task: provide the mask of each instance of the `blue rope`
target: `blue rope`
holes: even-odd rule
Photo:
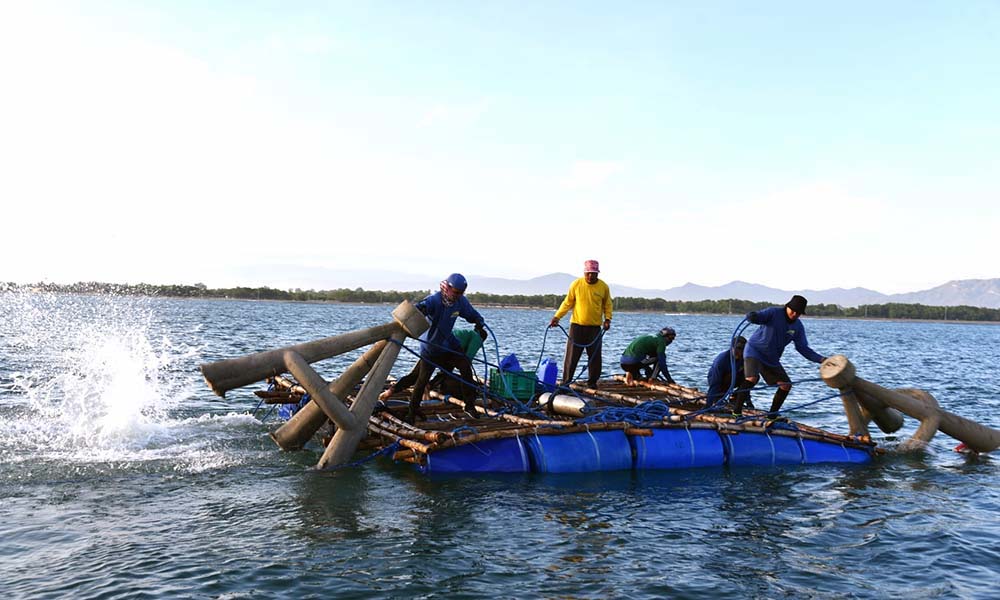
[[[479,432],[477,428],[467,425],[463,425],[452,430],[450,433],[454,436],[458,437],[460,433],[465,433],[478,434]]]
[[[333,467],[325,470],[333,471],[341,469],[358,467],[379,457],[393,454],[395,452],[401,447],[401,442],[398,440],[381,449],[374,452],[368,456],[358,460]]]
[[[734,330],[731,336],[729,348],[730,350],[730,367],[731,377],[730,384],[725,393],[711,404],[706,406],[706,409],[713,409],[727,403],[729,398],[737,387],[736,376],[737,372],[735,355],[732,351],[736,340],[747,329],[751,323],[744,317]],[[705,395],[707,405],[707,394],[706,397]],[[750,390],[745,390],[749,393]]]
[[[566,337],[574,347],[586,349],[596,344],[602,340],[607,330],[601,328],[598,335],[590,343],[584,344],[579,344],[571,339],[568,332],[561,324],[555,325],[563,332]],[[571,382],[579,380],[583,374],[589,367],[590,358],[589,354],[585,362],[584,362],[579,371],[570,381]],[[545,338],[548,332],[552,327],[546,325],[545,332],[545,336],[543,340],[542,355],[544,352]],[[540,366],[541,358],[541,353],[538,362]]]
[[[598,409],[590,415],[574,420],[578,424],[585,424],[615,422],[625,422],[636,425],[659,423],[671,416],[669,404],[659,400],[654,400],[632,407],[609,407]]]
[[[264,402],[265,398],[261,397],[255,408],[251,412],[251,416],[256,418],[257,413],[261,406]],[[269,392],[273,391],[275,386],[273,382],[268,385],[267,391]]]
[[[550,419],[550,417],[531,409],[526,405],[515,398],[509,384],[505,381],[509,398],[488,391],[486,379],[482,386],[474,382],[467,381],[459,375],[444,368],[440,365],[410,348],[401,342],[390,340],[415,356],[420,360],[424,360],[433,367],[441,370],[444,375],[464,384],[483,390],[483,398],[490,398],[495,399],[506,405],[509,413],[516,414],[529,414],[541,419]],[[486,367],[495,366],[499,371],[499,365],[494,365],[484,360]]]

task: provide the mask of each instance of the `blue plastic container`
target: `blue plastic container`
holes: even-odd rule
[[[597,431],[550,435],[534,435],[526,439],[532,470],[547,473],[590,472],[632,469],[632,450],[626,435],[621,431]]]
[[[725,461],[725,454],[720,436],[715,430],[703,429],[671,428],[669,429],[653,429],[653,436],[628,436],[635,455],[635,465],[637,469],[673,469],[716,466],[722,466]]]
[[[538,372],[538,376],[546,392],[554,392],[556,388],[556,384],[558,377],[558,365],[555,360],[547,357],[540,364]]]
[[[803,452],[798,438],[772,435],[765,433],[758,433],[744,432],[738,434],[722,435],[728,463],[732,466],[744,466],[748,465],[763,466],[798,464],[803,463]]]
[[[308,395],[305,395],[298,403],[282,404],[278,405],[278,416],[283,419],[287,420],[292,418],[303,406],[308,403],[309,399]]]
[[[523,440],[519,437],[481,441],[436,451],[428,454],[425,472],[440,473],[481,472],[528,472],[530,468],[529,458]]]

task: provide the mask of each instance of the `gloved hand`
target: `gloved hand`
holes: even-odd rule
[[[553,317],[550,321],[548,327],[554,327],[558,326],[559,322],[559,318]]]
[[[603,330],[606,331],[610,329],[611,324],[611,320],[606,318],[603,324]]]
[[[487,339],[488,335],[484,328],[484,322],[476,324],[474,329],[479,336],[480,336],[481,340],[485,341]]]

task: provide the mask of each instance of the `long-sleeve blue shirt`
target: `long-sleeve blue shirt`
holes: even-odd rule
[[[708,382],[707,403],[711,405],[723,396],[733,383],[738,387],[743,383],[744,374],[742,361],[736,362],[736,378],[734,382],[732,371],[732,350],[727,350],[716,356],[709,370],[707,378]]]
[[[757,359],[766,365],[774,367],[779,366],[781,357],[785,348],[790,342],[794,344],[797,351],[804,357],[812,362],[821,363],[825,358],[809,347],[805,332],[804,326],[799,319],[789,322],[784,307],[771,307],[760,311],[750,312],[747,316],[747,320],[760,326],[749,339],[745,349],[745,356]]]
[[[481,314],[476,311],[465,296],[461,296],[450,306],[445,305],[440,291],[428,296],[416,304],[416,308],[430,320],[430,327],[420,336],[421,344],[421,357],[428,357],[446,355],[451,351],[463,353],[461,345],[452,332],[457,318],[461,317],[470,323],[478,325],[484,323],[484,319]]]

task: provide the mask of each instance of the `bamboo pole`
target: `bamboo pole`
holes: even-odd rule
[[[496,411],[488,408],[484,408],[477,405],[478,412],[488,416],[501,419],[516,424],[528,426],[542,426],[557,425],[561,426],[572,425],[573,421],[549,419],[533,419],[507,413],[500,414]],[[457,407],[464,407],[464,403],[460,399],[443,394],[435,390],[428,393],[430,397],[436,399],[449,402]]]

